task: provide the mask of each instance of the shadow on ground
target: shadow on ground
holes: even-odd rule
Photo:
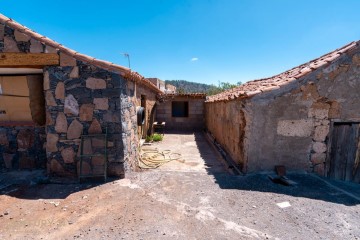
[[[102,184],[101,180],[96,179],[87,181],[86,183],[78,183],[76,179],[55,179],[57,178],[50,179],[46,177],[46,170],[34,170],[32,171],[15,171],[3,173],[0,173],[0,195],[6,195],[17,198],[22,199],[63,199],[67,198],[71,194],[98,186]],[[108,181],[116,180],[110,178]]]
[[[251,191],[266,192],[289,195],[296,197],[300,197],[330,202],[338,204],[348,205],[348,206],[360,204],[360,184],[352,183],[351,182],[337,181],[319,177],[304,173],[298,173],[288,174],[287,177],[291,180],[295,181],[297,184],[293,186],[287,186],[274,183],[269,179],[268,174],[255,174],[243,176],[237,176],[226,173],[216,173],[209,162],[207,170],[207,173],[214,176],[216,182],[221,189],[234,189]],[[206,139],[203,132],[195,132],[195,140],[201,155],[206,163],[209,156],[209,148],[213,148],[214,152],[213,154],[218,154],[220,155]],[[344,192],[350,193],[353,197]],[[190,133],[182,133],[186,135]]]

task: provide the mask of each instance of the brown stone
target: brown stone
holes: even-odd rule
[[[44,74],[44,78],[43,89],[45,90],[49,90],[50,88],[49,72],[47,71],[45,71]]]
[[[3,157],[5,165],[5,166],[7,169],[11,169],[12,167],[12,162],[15,155],[16,154],[13,154],[3,153]]]
[[[52,173],[56,173],[62,175],[64,173],[64,169],[60,163],[55,159],[52,159],[50,163],[50,172]]]
[[[2,41],[4,38],[4,32],[5,26],[4,25],[0,23],[0,40]]]
[[[320,142],[324,142],[329,132],[329,126],[318,126],[315,128],[314,139],[314,140]]]
[[[122,177],[122,179],[125,175],[125,171],[123,163],[110,163],[108,167],[108,174],[109,176]]]
[[[23,151],[27,150],[32,147],[32,146],[34,142],[34,132],[29,129],[23,129],[21,130],[20,130],[17,136],[17,140],[18,148],[19,151]]]
[[[91,139],[89,138],[85,139],[84,138],[83,145],[83,155],[86,155],[93,154],[92,146],[91,141]],[[81,153],[81,145],[78,150],[77,156],[80,157]]]
[[[63,149],[61,152],[62,157],[65,163],[73,163],[75,159],[75,153],[73,148],[72,147],[68,147],[68,148]]]
[[[25,34],[20,32],[21,31],[15,30],[14,32],[15,40],[18,41],[26,42],[30,40],[31,38],[31,37]]]
[[[49,91],[46,91],[45,97],[47,106],[57,106],[55,99],[51,91],[47,90]]]
[[[98,120],[96,119],[94,119],[91,124],[88,130],[88,133],[91,134],[101,134],[102,132],[101,126]]]
[[[93,138],[92,141],[92,147],[97,148],[101,148],[105,147],[105,139],[103,138]]]
[[[338,102],[334,101],[330,103],[329,116],[329,118],[340,118],[340,104]]]
[[[14,40],[10,37],[9,36],[5,36],[4,39],[4,50],[2,51],[7,52],[20,52],[20,51],[15,40]]]
[[[81,135],[83,130],[83,126],[79,121],[75,120],[73,120],[68,128],[67,135],[67,139],[72,140],[72,139],[76,139],[80,138]]]
[[[74,97],[74,96],[70,94],[65,98],[64,109],[65,114],[73,115],[74,116],[78,116],[79,114],[79,105],[77,101]]]
[[[360,54],[358,53],[356,54],[352,57],[352,59],[353,63],[359,65],[360,65]]]
[[[58,99],[63,100],[65,97],[65,87],[63,82],[59,82],[56,87],[55,92],[55,98]]]
[[[83,121],[92,121],[93,117],[94,105],[92,104],[83,104],[82,106],[81,104],[80,111],[80,120]]]
[[[102,110],[108,110],[109,106],[108,102],[108,98],[94,98],[93,102],[95,105],[95,109]]]
[[[316,165],[321,163],[325,163],[326,158],[326,154],[324,153],[315,153],[311,154],[311,161],[313,165]]]
[[[49,152],[56,152],[58,151],[57,144],[59,139],[58,134],[53,134],[49,133],[47,134],[46,151]]]
[[[60,66],[76,66],[76,59],[75,59],[72,57],[62,52],[60,52]]]
[[[314,168],[314,172],[320,176],[325,176],[325,166],[322,162],[322,164],[315,165]]]
[[[7,136],[6,131],[1,131],[0,134],[0,145],[3,145],[8,146],[9,144]]]
[[[81,170],[81,175],[87,175],[91,174],[92,170],[91,172],[91,168],[90,164],[85,161],[82,161]],[[80,174],[80,160],[77,164],[77,170],[79,176]]]
[[[30,52],[31,53],[43,53],[44,51],[44,47],[42,43],[34,39],[31,39]]]
[[[104,165],[105,157],[95,156],[97,157],[92,157],[92,165],[95,166],[102,166]]]
[[[54,123],[54,121],[53,120],[50,112],[46,111],[46,125],[53,125]]]
[[[326,152],[327,149],[326,144],[325,144],[321,142],[314,142],[313,145],[313,149],[315,153],[322,153]]]
[[[76,66],[75,65],[70,73],[69,77],[72,78],[79,78],[79,68]]]
[[[45,47],[45,53],[56,53],[59,51],[57,49],[47,45]]]
[[[56,121],[55,128],[56,132],[61,133],[67,133],[67,129],[68,125],[67,123],[67,119],[64,113],[60,112],[59,112],[57,116]]]
[[[109,111],[107,112],[103,115],[103,118],[104,122],[119,122],[119,113],[117,112],[113,113]]]
[[[106,81],[103,79],[95,78],[91,77],[86,80],[86,87],[92,89],[105,89],[106,87]]]

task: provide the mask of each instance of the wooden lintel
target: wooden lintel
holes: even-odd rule
[[[59,65],[59,55],[55,53],[0,53],[0,67],[12,67],[16,68],[21,67],[28,67],[32,68],[48,66],[53,65]]]

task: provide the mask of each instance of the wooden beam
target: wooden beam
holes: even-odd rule
[[[37,68],[41,68],[45,66],[55,65],[59,65],[59,55],[55,53],[0,53],[0,67],[12,67],[16,68],[23,67]]]

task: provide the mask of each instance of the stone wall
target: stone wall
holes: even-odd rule
[[[127,98],[127,81],[117,74],[75,60],[71,61],[67,60],[66,66],[56,67],[46,67],[44,75],[44,86],[46,99],[47,121],[47,145],[48,161],[50,172],[59,175],[76,175],[78,161],[80,152],[79,146],[81,135],[105,133],[106,129],[108,133],[108,175],[123,176],[125,167],[124,162],[124,157],[128,155],[129,148],[127,139],[130,138],[132,125],[130,119],[125,119],[121,116],[127,112],[131,112],[132,104]],[[86,153],[91,153],[104,144],[102,141],[95,141],[93,140],[84,142],[84,147]],[[83,166],[83,174],[91,174],[94,169],[94,162],[85,163]]]
[[[325,164],[326,164],[332,125],[335,122],[360,122],[360,102],[359,98],[360,80],[360,49],[355,49],[334,62],[328,66],[320,68],[313,72],[277,90],[257,95],[250,99],[206,104],[206,123],[208,128],[215,137],[236,161],[243,158],[243,172],[252,172],[273,170],[275,165],[284,165],[290,170],[304,170],[310,172],[315,172],[321,175],[325,175]],[[238,132],[238,127],[242,133],[245,121],[244,135]],[[238,122],[237,118],[242,119]]]
[[[244,111],[243,103],[240,101],[232,101],[227,103],[223,102],[219,102],[209,103],[205,104],[206,127],[211,133],[215,139],[224,149],[231,157],[234,162],[239,165],[241,171],[245,165],[244,152],[244,138],[245,134],[246,122]]]
[[[66,54],[42,43],[22,33],[0,23],[0,52],[47,53],[57,53],[60,57],[60,66],[49,66],[44,68],[44,91],[46,103],[46,147],[47,167],[50,174],[64,176],[76,176],[78,168],[80,139],[80,134],[91,134],[104,133],[107,128],[109,136],[108,153],[109,157],[108,170],[109,175],[124,176],[124,171],[134,169],[138,151],[138,147],[136,119],[136,105],[134,88],[130,88],[134,83],[124,79],[120,74],[114,73],[77,60]],[[102,146],[102,141],[86,141],[84,145],[85,153],[91,153],[97,148]],[[94,165],[99,164],[99,159],[94,158],[83,165],[83,173],[93,173]],[[16,134],[12,127],[2,127],[2,131],[6,131],[7,138],[14,139],[8,132]],[[16,150],[3,150],[12,154]],[[37,133],[36,128],[32,133]]]
[[[0,171],[3,170],[31,169],[38,168],[46,168],[46,155],[45,146],[46,136],[44,127],[28,126],[0,126]]]
[[[167,99],[163,102],[159,103],[156,110],[156,122],[166,122],[165,130],[173,130],[198,131],[204,129],[204,104],[205,98],[198,98],[182,96],[176,96],[171,99]],[[172,117],[172,101],[188,101],[188,117]]]

